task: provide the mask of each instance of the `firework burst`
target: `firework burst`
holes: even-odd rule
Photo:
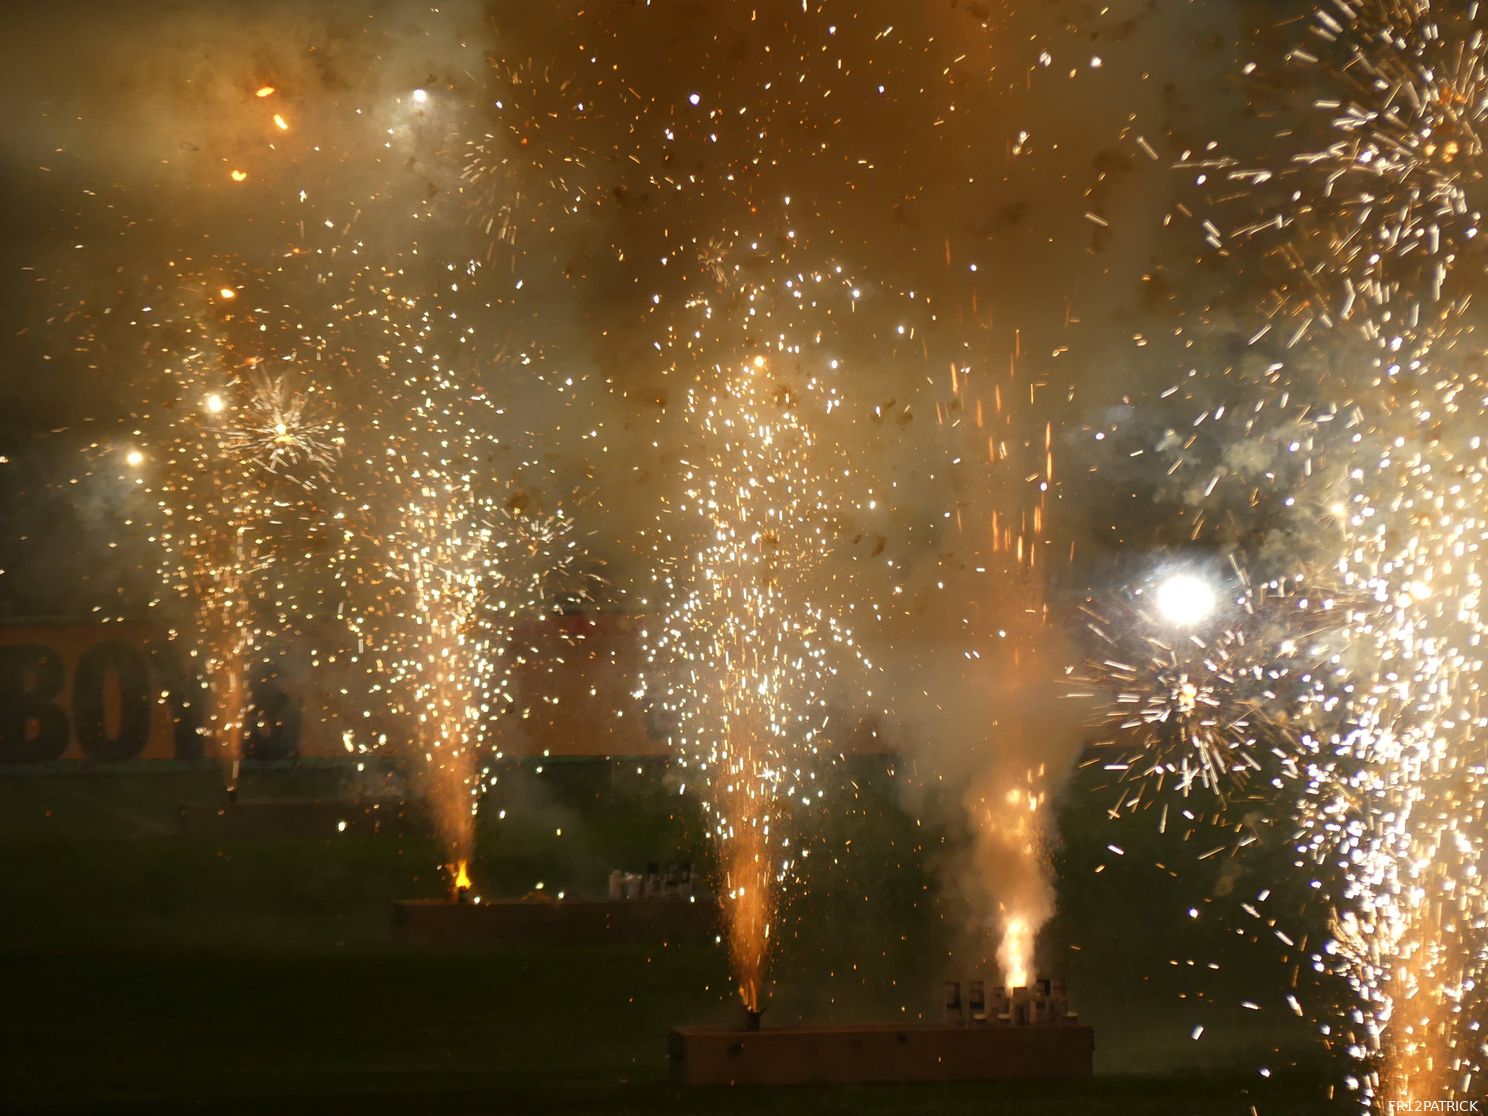
[[[1208,582],[1205,576],[1172,571],[1137,589],[1099,615],[1088,603],[1083,609],[1096,649],[1086,663],[1082,683],[1101,695],[1093,760],[1117,775],[1122,787],[1115,812],[1165,805],[1168,794],[1207,796],[1221,815],[1238,799],[1255,800],[1249,786],[1255,779],[1269,785],[1297,775],[1295,715],[1337,647],[1337,636],[1348,627],[1352,597],[1307,575],[1254,585],[1235,563],[1229,600],[1207,604],[1200,614],[1182,615],[1187,600],[1164,600],[1164,591],[1184,581]]]
[[[1397,316],[1415,302],[1451,301],[1469,293],[1479,259],[1485,163],[1483,137],[1488,115],[1488,49],[1478,4],[1444,5],[1415,0],[1348,0],[1320,8],[1313,23],[1313,41],[1292,50],[1288,59],[1300,68],[1275,84],[1289,96],[1299,83],[1313,92],[1312,112],[1299,119],[1291,112],[1260,166],[1229,156],[1188,158],[1182,163],[1205,189],[1224,184],[1227,202],[1261,209],[1263,216],[1239,220],[1227,243],[1252,242],[1281,261],[1287,277],[1278,284],[1284,310],[1306,322],[1366,319],[1394,307]],[[1210,244],[1223,249],[1227,238],[1206,221]]]
[[[318,414],[308,393],[292,389],[285,377],[258,376],[252,378],[245,403],[232,411],[221,393],[209,393],[202,404],[211,413],[229,412],[221,440],[224,453],[245,458],[270,474],[286,473],[306,485],[325,480],[344,441],[330,420]]]
[[[1316,219],[1327,231],[1332,265],[1375,303],[1384,304],[1397,290],[1413,297],[1429,290],[1435,299],[1479,234],[1484,166],[1483,130],[1488,118],[1488,70],[1484,58],[1485,40],[1476,5],[1447,5],[1391,0],[1367,0],[1320,11],[1314,29],[1320,39],[1343,56],[1327,67],[1340,95],[1319,99],[1316,108],[1329,115],[1338,139],[1323,148],[1294,156],[1301,167],[1324,176],[1325,189],[1308,195],[1308,207],[1298,213],[1303,224]]]
[[[542,221],[552,205],[555,213],[574,214],[594,190],[585,161],[593,155],[575,141],[575,131],[586,123],[593,107],[571,80],[561,80],[529,59],[519,63],[491,58],[488,63],[490,130],[465,141],[459,191],[472,208],[472,222],[489,241],[488,261],[500,243],[515,246],[520,228]]]

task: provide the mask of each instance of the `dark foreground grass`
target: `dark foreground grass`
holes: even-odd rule
[[[685,1090],[669,1083],[664,1040],[670,1025],[732,1021],[736,1010],[722,947],[712,940],[558,949],[538,946],[478,952],[417,952],[395,946],[388,925],[390,899],[439,893],[438,856],[426,838],[390,836],[224,843],[167,836],[168,801],[189,790],[178,779],[158,787],[19,780],[0,785],[0,805],[15,806],[0,823],[0,976],[0,1111],[423,1113],[499,1112],[1104,1113],[1282,1114],[1339,1111],[1325,1100],[1332,1074],[1297,1021],[1273,1008],[1288,975],[1209,913],[1216,879],[1137,864],[1139,834],[1126,834],[1123,854],[1110,853],[1111,830],[1067,823],[1059,919],[1045,935],[1050,964],[1067,973],[1078,1005],[1097,1030],[1097,1077],[1087,1081],[739,1090]],[[783,919],[774,999],[766,1021],[891,1019],[933,1012],[937,983],[948,967],[945,896],[937,896],[935,858],[889,801],[863,801],[858,826],[830,837],[852,856],[818,855],[811,885]],[[526,822],[483,832],[479,882],[508,895],[533,884],[592,891],[606,868],[681,854],[696,838],[695,820],[673,814],[673,801],[580,770],[544,786],[543,809]]]
[[[419,1112],[918,1112],[1245,1113],[1251,1105],[1272,1114],[1327,1111],[1315,1073],[1268,1079],[1234,1069],[1161,1075],[1105,1075],[1087,1082],[688,1091],[668,1083],[663,1041],[667,1025],[697,1012],[697,993],[711,978],[712,959],[698,950],[596,949],[471,955],[386,953],[345,956],[101,955],[8,957],[7,1008],[0,1039],[13,1061],[6,1087],[12,1110]]]

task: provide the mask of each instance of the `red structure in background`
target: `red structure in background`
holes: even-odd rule
[[[0,765],[37,765],[66,759],[119,764],[141,760],[198,760],[206,757],[199,728],[205,695],[185,653],[157,627],[140,623],[0,625]],[[668,727],[636,692],[642,682],[641,615],[617,612],[573,612],[534,617],[517,635],[514,697],[496,723],[502,751],[509,756],[665,756]],[[291,640],[273,657],[274,668],[251,682],[257,716],[250,719],[246,753],[251,761],[347,757],[346,735],[368,731],[356,696],[366,683],[336,649],[341,633],[327,625]],[[853,754],[885,750],[868,723],[844,720],[837,748]]]

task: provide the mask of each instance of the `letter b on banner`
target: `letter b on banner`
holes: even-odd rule
[[[65,678],[62,659],[49,648],[37,645],[0,646],[0,763],[13,764],[41,763],[60,758],[67,748],[70,733],[68,719],[58,700]]]

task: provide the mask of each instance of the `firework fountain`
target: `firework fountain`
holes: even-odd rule
[[[1013,363],[1006,383],[995,385],[991,408],[975,407],[974,426],[985,426],[986,464],[990,472],[986,521],[987,558],[996,574],[999,598],[990,604],[984,638],[997,631],[985,662],[1003,678],[1003,701],[997,711],[997,733],[982,776],[966,803],[976,831],[977,860],[996,888],[1000,939],[995,955],[1007,988],[1028,987],[1037,932],[1054,911],[1048,859],[1048,806],[1050,790],[1065,774],[1046,736],[1039,733],[1042,746],[1034,747],[1035,719],[1026,714],[1029,695],[1050,691],[1058,668],[1057,645],[1049,630],[1045,590],[1044,520],[1052,475],[1051,429],[1044,424],[1041,438],[1029,430],[1035,384],[1022,382]]]
[[[237,306],[238,292],[233,286],[207,291],[200,275],[190,287],[178,323],[158,359],[169,362],[151,396],[159,401],[131,465],[141,476],[154,504],[146,518],[161,549],[161,579],[187,602],[190,612],[188,647],[200,670],[207,699],[204,727],[226,765],[228,792],[235,796],[252,705],[251,690],[266,631],[286,628],[293,607],[282,570],[304,566],[323,527],[329,475],[341,447],[340,431],[314,396],[316,386],[293,367],[293,343],[268,327],[276,315],[256,305]]]
[[[562,605],[554,596],[558,578],[572,569],[577,553],[571,519],[561,504],[550,512],[540,510],[538,490],[525,488],[519,478],[540,469],[533,461],[510,464],[505,478],[491,475],[500,442],[498,417],[436,359],[410,367],[403,382],[389,389],[387,410],[374,421],[385,437],[382,454],[364,460],[369,486],[382,494],[364,507],[361,525],[347,528],[347,551],[359,556],[344,566],[343,580],[354,607],[346,612],[361,649],[354,659],[369,671],[368,687],[409,743],[408,751],[435,820],[454,898],[469,893],[476,817],[483,794],[494,783],[510,721],[522,719],[515,675],[525,660],[524,628]],[[581,597],[582,581],[563,587]]]
[[[701,536],[686,564],[671,580],[676,603],[657,632],[648,634],[651,661],[668,669],[658,703],[675,719],[674,744],[684,765],[697,772],[721,862],[730,952],[743,1006],[753,1019],[762,1011],[768,954],[782,886],[792,870],[790,802],[812,792],[818,735],[826,722],[824,682],[852,637],[835,616],[809,594],[814,571],[830,548],[837,512],[818,476],[824,465],[810,426],[811,412],[823,406],[823,386],[813,382],[801,398],[772,371],[770,358],[759,354],[732,367],[718,367],[713,382],[689,389],[686,413],[697,434],[697,452],[687,467],[685,496],[675,510]]]
[[[1478,259],[1485,42],[1477,7],[1383,2],[1336,5],[1317,14],[1314,41],[1291,52],[1319,93],[1313,118],[1288,117],[1261,166],[1223,158],[1188,164],[1201,184],[1224,183],[1226,204],[1261,208],[1226,237],[1208,222],[1210,242],[1228,254],[1259,253],[1283,266],[1277,295],[1252,345],[1283,324],[1286,349],[1258,375],[1228,374],[1184,391],[1200,410],[1193,435],[1168,445],[1175,484],[1188,486],[1198,538],[1209,510],[1248,508],[1275,515],[1262,545],[1236,548],[1235,569],[1259,566],[1263,579],[1233,578],[1212,618],[1177,633],[1157,601],[1095,624],[1103,645],[1092,668],[1119,695],[1108,727],[1125,756],[1114,764],[1141,788],[1124,790],[1120,806],[1145,805],[1165,786],[1210,795],[1222,814],[1226,796],[1248,782],[1294,825],[1298,864],[1310,868],[1333,933],[1311,966],[1342,978],[1349,992],[1340,1012],[1318,1011],[1322,1032],[1359,1062],[1348,1081],[1367,1107],[1474,1093],[1483,1060],[1479,987],[1486,955],[1482,817],[1481,555],[1485,542],[1482,345],[1471,302],[1472,262]],[[1228,447],[1217,463],[1204,445]]]
[[[1231,593],[1205,622],[1177,632],[1152,592],[1093,624],[1104,648],[1092,668],[1118,694],[1106,727],[1126,782],[1117,809],[1160,804],[1163,827],[1169,815],[1163,789],[1208,798],[1219,816],[1239,802],[1263,801],[1294,826],[1298,863],[1312,868],[1318,898],[1331,913],[1332,939],[1312,960],[1317,971],[1337,973],[1353,991],[1341,1014],[1319,1011],[1323,1031],[1363,1064],[1352,1080],[1366,1104],[1468,1091],[1480,1056],[1471,1038],[1482,955],[1478,783],[1483,766],[1476,695],[1480,636],[1476,563],[1482,520],[1473,496],[1484,465],[1468,408],[1470,375],[1411,370],[1385,358],[1336,406],[1320,407],[1305,462],[1289,489],[1311,527],[1255,560],[1289,572],[1261,583],[1231,576]]]
[[[1382,360],[1358,414],[1353,451],[1328,494],[1340,510],[1344,546],[1335,574],[1370,604],[1352,610],[1343,634],[1350,643],[1330,677],[1320,678],[1305,709],[1348,701],[1346,719],[1301,735],[1307,775],[1300,845],[1325,871],[1342,869],[1329,955],[1359,995],[1363,1018],[1350,1044],[1373,1067],[1364,1091],[1384,1101],[1470,1092],[1482,1053],[1472,1034],[1485,945],[1480,782],[1487,758],[1481,739],[1484,721],[1477,697],[1482,634],[1480,554],[1487,522],[1479,499],[1486,467],[1479,426],[1484,395],[1469,342],[1438,346],[1434,337],[1429,353]]]
[[[1008,989],[1030,986],[1037,933],[1052,913],[1050,802],[1073,764],[1079,716],[1054,700],[1065,648],[1049,621],[1046,594],[1048,551],[1045,520],[1052,478],[1051,427],[1036,420],[1038,381],[1020,374],[1015,351],[1005,373],[988,375],[965,361],[950,365],[952,393],[936,410],[950,457],[956,546],[939,561],[906,618],[911,630],[936,632],[936,640],[921,647],[915,668],[924,675],[912,689],[924,692],[926,708],[911,715],[912,749],[932,757],[935,775],[953,780],[971,836],[970,865],[962,891],[974,924],[973,955],[994,963]]]

